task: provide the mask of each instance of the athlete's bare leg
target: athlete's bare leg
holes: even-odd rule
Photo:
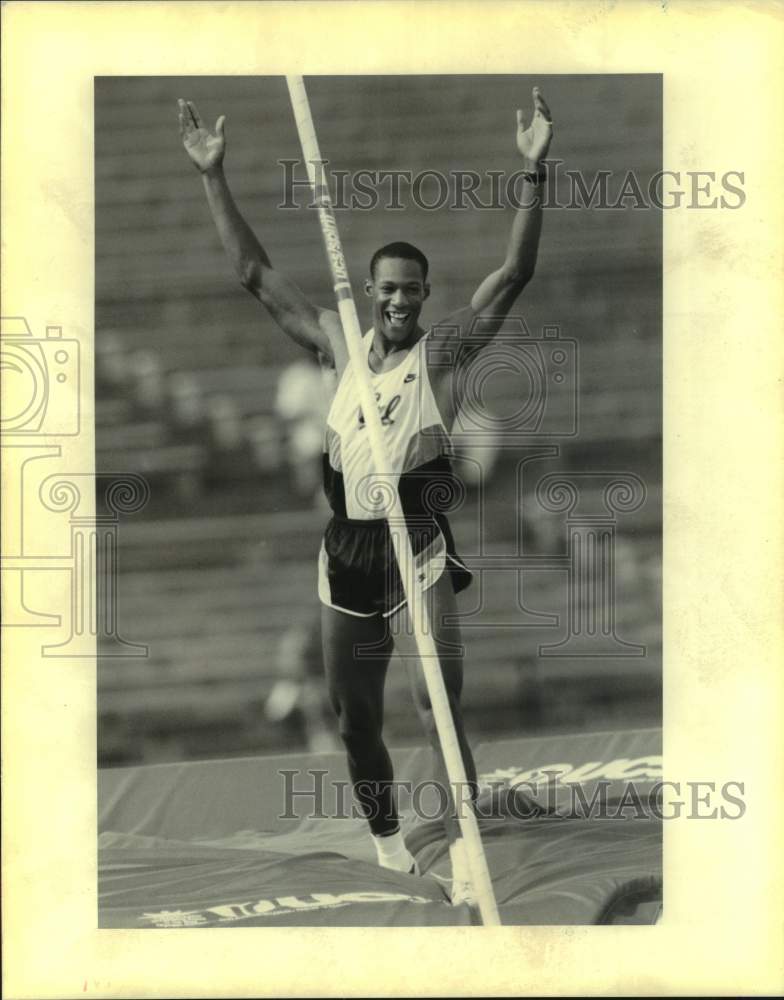
[[[349,773],[353,783],[355,796],[369,824],[379,863],[386,867],[408,872],[415,868],[415,862],[405,846],[400,829],[393,789],[393,770],[390,757],[382,738],[384,686],[392,645],[388,622],[379,615],[368,618],[357,617],[322,606],[322,635],[324,658],[330,700],[338,717],[339,731],[347,752]]]
[[[456,614],[456,601],[449,576],[445,573],[426,593],[428,613],[463,761],[469,788],[457,790],[462,803],[459,808],[470,808],[469,803],[476,798],[476,768],[464,728],[460,704],[463,676],[463,662],[459,625],[448,623],[447,618]],[[416,706],[424,729],[434,753],[435,780],[446,790],[443,797],[448,804],[444,822],[454,869],[459,866],[460,871],[455,873],[455,880],[466,881],[468,877],[463,858],[453,792],[449,782],[408,611],[405,607],[391,619],[391,628],[395,643],[395,656],[404,660],[409,676]]]
[[[434,778],[445,791],[446,808],[444,825],[454,869],[460,838],[454,803],[407,608],[403,608],[387,621],[379,616],[360,618],[322,606],[322,634],[326,674],[331,702],[338,717],[340,735],[347,750],[349,771],[357,799],[369,822],[381,863],[389,862],[388,867],[408,867],[408,856],[404,853],[392,788],[393,767],[382,737],[385,678],[392,654],[406,666],[418,714],[434,755]],[[475,797],[476,769],[465,732],[460,707],[463,671],[459,625],[446,623],[447,616],[456,614],[456,601],[447,573],[426,593],[429,616],[466,773],[471,788],[460,790],[462,801]],[[454,876],[464,882],[468,875],[463,869]]]

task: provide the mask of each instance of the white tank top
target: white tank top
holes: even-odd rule
[[[383,434],[393,478],[390,486],[396,489],[401,475],[412,471],[446,453],[449,448],[449,437],[437,406],[428,375],[425,354],[426,334],[409,351],[405,359],[392,370],[377,374],[368,369],[381,418]],[[325,489],[332,508],[338,514],[352,519],[372,520],[384,517],[388,502],[388,492],[378,486],[378,477],[374,476],[368,434],[365,428],[352,366],[348,364],[342,376],[327,416],[325,439]],[[373,329],[363,336],[363,356],[367,360],[372,343]]]

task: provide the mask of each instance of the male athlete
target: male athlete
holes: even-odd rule
[[[384,682],[392,652],[406,662],[419,715],[436,754],[438,778],[449,787],[384,512],[384,491],[372,488],[372,462],[357,389],[337,311],[312,305],[293,281],[278,272],[235,204],[223,172],[225,116],[218,117],[214,133],[204,127],[193,103],[179,100],[179,124],[184,147],[199,172],[218,233],[243,286],[260,301],[287,335],[317,356],[322,366],[334,372],[337,387],[327,419],[324,454],[324,486],[333,514],[326,529],[319,560],[319,595],[322,605],[323,652],[330,697],[338,718],[356,797],[368,821],[380,866],[417,874],[416,862],[403,841],[392,792],[393,770],[382,736]],[[429,617],[468,780],[475,796],[476,770],[460,713],[462,669],[459,628],[455,623],[455,593],[467,586],[471,575],[457,556],[447,520],[432,504],[433,485],[449,483],[449,434],[461,400],[460,365],[468,363],[496,331],[534,272],[542,221],[539,186],[544,180],[544,163],[552,136],[551,114],[538,88],[533,89],[533,119],[527,128],[518,109],[516,139],[524,171],[504,261],[480,283],[469,304],[438,323],[438,352],[426,351],[431,334],[420,324],[420,313],[429,294],[428,262],[423,253],[408,243],[387,244],[373,254],[365,290],[372,303],[372,327],[363,338],[364,350],[415,558],[416,583],[427,593]],[[470,878],[459,829],[453,815],[445,821],[452,865],[452,903],[471,902]],[[451,346],[454,365],[445,365],[442,359]]]

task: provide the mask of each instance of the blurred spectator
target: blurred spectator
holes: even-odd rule
[[[284,429],[286,461],[289,467],[293,487],[301,498],[315,501],[320,493],[324,428],[330,401],[327,385],[316,359],[309,354],[283,368],[278,382],[275,409]]]
[[[491,405],[483,401],[484,408],[479,410],[470,397],[466,398],[456,416],[452,436],[454,451],[453,466],[455,473],[463,484],[470,489],[482,489],[492,480],[500,454],[499,433],[494,424],[494,416]]]
[[[308,619],[295,623],[281,636],[277,653],[277,667],[279,678],[274,685],[265,703],[265,716],[269,722],[286,726],[298,737],[297,741],[313,752],[334,752],[341,748],[337,740],[334,714],[329,703],[325,684],[321,642],[320,606],[314,605]]]

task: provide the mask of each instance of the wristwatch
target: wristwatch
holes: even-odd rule
[[[540,166],[537,171],[531,171],[527,170],[522,172],[523,179],[534,185],[538,185],[542,183],[546,180],[547,174],[545,168]]]

